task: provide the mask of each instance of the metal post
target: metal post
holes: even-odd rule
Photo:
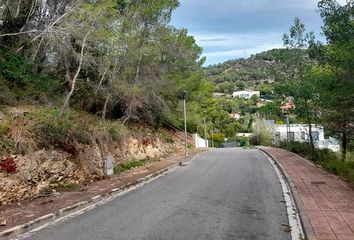
[[[211,136],[212,143],[212,147],[214,147],[214,141],[213,136],[214,132],[213,131],[213,127],[211,130],[212,133]]]
[[[197,123],[197,134],[199,137],[199,120]]]
[[[188,155],[188,148],[187,137],[188,139],[187,132],[187,119],[186,104],[186,91],[183,92],[184,108],[184,123],[185,139],[185,157],[189,156]]]
[[[289,143],[289,136],[290,128],[289,121],[289,117],[290,116],[286,115],[286,126],[287,140]]]
[[[207,139],[207,135],[206,122],[206,115],[205,117],[206,112],[204,112],[204,135],[205,143],[205,147],[208,147]]]
[[[235,133],[235,147],[237,147],[237,133]]]

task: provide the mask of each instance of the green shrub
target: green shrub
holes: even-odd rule
[[[343,167],[341,168],[339,173],[338,175],[344,180],[349,182],[354,183],[354,162],[352,161],[347,161],[345,162],[341,162]]]
[[[14,141],[10,138],[3,136],[0,135],[0,155],[3,155],[8,153],[14,149],[15,149],[15,145]]]
[[[38,67],[23,56],[19,53],[15,51],[7,49],[0,49],[0,78],[5,79],[6,81],[6,86],[10,89],[12,93],[19,98],[21,98],[37,100],[41,98],[45,95],[50,98],[57,95],[55,94],[50,94],[55,92],[60,86],[60,82],[56,78],[45,73],[43,74],[38,74]]]
[[[0,120],[0,136],[3,135],[5,135],[9,129],[10,128],[10,124],[9,121],[5,120]]]
[[[331,173],[332,173],[336,175],[340,175],[339,174],[341,171],[342,165],[341,167],[342,163],[338,161],[322,161],[321,164],[322,162],[321,166],[326,170]]]
[[[159,133],[159,138],[166,143],[174,143],[174,141],[170,134],[162,130],[160,130]]]
[[[107,127],[106,126],[106,130],[109,135],[113,141],[121,141],[125,138],[127,134],[127,130],[122,124],[118,123],[114,122],[116,123],[109,123]]]
[[[126,163],[117,164],[114,169],[114,173],[117,174],[119,174],[125,171],[138,167],[145,165],[148,161],[144,160],[134,160]]]
[[[59,118],[60,114],[60,110],[56,108],[37,108],[35,111],[30,113],[29,116],[32,119],[38,122],[44,122],[50,120],[50,119]]]
[[[78,185],[78,184],[66,181],[62,181],[60,182],[51,184],[52,189],[59,190],[59,191],[63,191],[76,190],[80,189],[80,185]]]
[[[214,133],[212,134],[214,146],[211,147],[220,147],[225,141],[225,135],[221,133]],[[210,140],[209,138],[210,142],[212,142],[211,139]]]
[[[236,137],[236,141],[238,144],[238,146],[243,147],[248,146],[249,144],[249,138],[245,137]]]
[[[312,157],[311,154],[311,149],[308,143],[296,142],[291,142],[283,141],[282,143],[281,141],[279,147],[284,149],[298,154],[305,157]]]
[[[7,85],[4,79],[1,78],[1,75],[0,77],[0,105],[8,105],[14,103],[14,99],[13,95]]]
[[[59,119],[55,118],[53,119],[49,119],[42,121],[38,122],[34,125],[32,130],[36,137],[36,139],[40,146],[45,148],[56,147],[62,147],[63,143],[73,142],[77,142],[83,144],[90,144],[91,142],[90,138],[87,132],[85,131],[84,126],[77,122],[69,120],[65,118]]]

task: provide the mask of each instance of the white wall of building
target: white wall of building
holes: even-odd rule
[[[309,141],[310,137],[309,136],[309,129],[308,125],[302,124],[290,124],[289,132],[289,136],[292,141],[304,142]],[[287,140],[287,130],[286,125],[275,125],[274,129],[275,133],[275,141],[283,141]],[[324,134],[324,128],[321,126],[312,126],[312,135],[315,141],[321,141],[325,139]]]
[[[202,138],[197,134],[194,134],[194,136],[195,144],[196,148],[204,148],[208,147],[208,140],[206,140]]]
[[[339,152],[340,150],[340,146],[339,141],[335,140],[337,139],[330,138],[322,141],[320,141],[316,143],[316,147],[320,149],[329,149],[333,151],[334,152]]]
[[[340,148],[339,142],[335,139],[331,138],[325,140],[324,129],[322,126],[317,125],[312,127],[312,134],[314,141],[315,146],[320,149],[324,149],[326,148],[331,150],[335,152],[339,152]],[[308,125],[304,124],[290,124],[289,135],[290,141],[305,142],[310,142],[309,129]],[[287,141],[287,129],[286,125],[276,125],[272,128],[275,134],[274,142],[276,146],[280,141]]]
[[[240,98],[249,99],[253,96],[261,97],[260,96],[260,91],[253,91],[249,90],[245,90],[243,91],[239,91],[233,92],[233,95],[231,95],[235,98],[238,97]]]

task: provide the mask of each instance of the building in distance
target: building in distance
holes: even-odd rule
[[[246,90],[242,90],[244,91],[239,91],[233,92],[232,96],[235,98],[238,98],[251,99],[252,96],[257,96],[259,99],[260,95],[260,91]]]

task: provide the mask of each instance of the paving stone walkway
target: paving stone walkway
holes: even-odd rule
[[[326,171],[297,155],[281,149],[262,147],[261,149],[269,153],[280,163],[291,178],[294,184],[300,199],[301,208],[305,211],[300,214],[308,218],[315,235],[312,239],[323,240],[354,240],[354,191],[346,183],[342,181],[336,176],[326,172]]]

